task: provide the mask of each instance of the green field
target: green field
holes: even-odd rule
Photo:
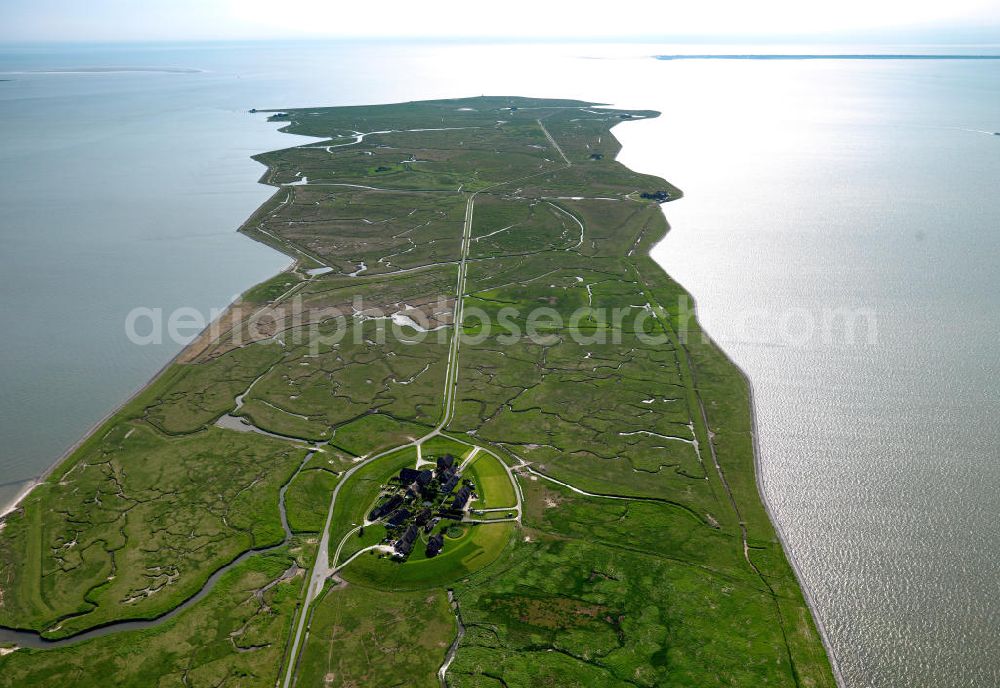
[[[436,672],[455,633],[455,621],[444,593],[440,590],[415,592],[387,592],[349,584],[342,589],[332,589],[318,602],[312,622],[312,630],[298,673],[298,685],[381,686],[404,685],[416,688],[434,688],[438,686]]]
[[[429,439],[422,443],[422,450],[425,460],[429,460],[445,454],[451,454],[458,460],[467,456],[472,449],[472,447],[454,440],[442,435],[438,435]]]
[[[337,476],[329,471],[318,467],[301,471],[292,482],[287,493],[287,516],[290,527],[295,532],[321,532],[324,526],[331,494],[338,480]]]
[[[487,509],[505,507],[513,507],[517,504],[514,488],[504,468],[498,459],[485,452],[479,452],[467,469],[467,474],[475,483],[477,487],[479,498],[473,505],[475,509]]]
[[[380,557],[373,553],[361,555],[345,568],[341,575],[346,581],[387,590],[411,590],[446,586],[492,564],[508,544],[513,534],[513,527],[507,523],[497,524],[473,524],[461,527],[464,531],[459,538],[446,537],[444,551],[434,558],[426,558],[423,546],[418,545],[405,562],[398,562],[386,557]]]
[[[243,294],[243,300],[250,303],[258,304],[271,302],[285,294],[293,287],[301,282],[301,276],[295,273],[289,273],[285,272],[275,276],[270,279],[255,286]]]
[[[428,432],[430,428],[400,421],[381,414],[365,416],[338,429],[333,441],[339,447],[358,456],[368,455],[414,441]]]
[[[385,105],[292,110],[276,119],[290,133],[315,137],[311,144],[256,155],[275,194],[248,219],[240,231],[295,258],[296,266],[249,290],[218,336],[205,338],[87,438],[3,521],[0,531],[0,626],[67,638],[106,625],[107,635],[57,649],[19,649],[0,656],[0,685],[282,686],[291,654],[294,686],[434,685],[462,619],[464,631],[446,675],[450,688],[560,686],[756,686],[828,688],[835,684],[819,633],[757,490],[748,385],[740,372],[678,306],[690,298],[647,254],[669,229],[659,204],[641,193],[682,193],[666,181],[621,166],[613,126],[659,113],[605,108],[581,101],[482,97]],[[451,514],[435,527],[446,535],[442,554],[428,559],[424,532],[405,563],[387,556],[384,525],[360,526],[393,475],[417,462],[417,441],[425,461],[451,452],[460,462],[481,447],[464,475],[476,486],[470,512]],[[138,632],[115,627],[120,620],[157,618],[201,591],[205,594],[177,615]],[[337,572],[334,560],[377,545]],[[240,415],[244,433],[220,427]]]
[[[330,553],[332,557],[343,538],[356,527],[361,526],[368,514],[375,505],[383,486],[404,467],[414,467],[416,463],[416,449],[411,447],[393,452],[377,461],[362,466],[342,487],[335,505],[330,534]]]

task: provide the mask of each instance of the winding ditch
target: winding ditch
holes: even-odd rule
[[[15,644],[18,648],[51,649],[67,646],[119,632],[143,630],[157,627],[182,613],[208,595],[222,576],[252,556],[276,550],[287,545],[292,536],[286,513],[285,496],[288,488],[314,454],[316,450],[310,450],[291,477],[282,486],[279,491],[279,515],[284,534],[283,540],[275,545],[247,550],[211,574],[199,590],[171,610],[151,619],[142,619],[114,621],[63,638],[53,639],[45,638],[39,632],[0,627],[0,645]]]

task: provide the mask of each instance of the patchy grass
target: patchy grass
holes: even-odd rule
[[[339,479],[336,475],[320,467],[301,471],[290,485],[286,493],[286,509],[289,526],[295,532],[321,532],[325,523],[332,491]]]
[[[118,426],[76,458],[61,479],[52,480],[31,494],[22,511],[7,519],[0,551],[5,591],[2,622],[37,629],[57,638],[120,618],[149,618],[164,613],[197,591],[209,575],[247,549],[279,543],[283,536],[278,511],[277,491],[300,463],[306,451],[287,442],[214,428],[181,438],[166,438],[144,424]],[[33,562],[31,566],[18,565],[27,559]]]
[[[22,649],[0,658],[0,684],[14,686],[29,686],[62,683],[80,687],[174,685],[204,686],[230,684],[265,687],[274,686],[284,650],[282,639],[287,636],[302,579],[301,574],[294,575],[293,560],[286,550],[249,558],[222,577],[211,593],[200,603],[154,629],[109,635],[64,648],[45,650]]]
[[[447,453],[453,455],[456,459],[460,459],[468,455],[472,450],[471,446],[453,440],[443,435],[438,435],[426,441],[422,444],[422,452],[425,459],[430,460],[431,457],[435,458]]]
[[[358,456],[368,456],[390,448],[412,442],[430,431],[430,427],[400,421],[381,414],[370,414],[337,429],[333,441],[334,445]]]
[[[387,592],[354,585],[329,590],[318,603],[312,618],[310,634],[302,655],[296,686],[412,686],[416,688],[437,688],[436,673],[456,632],[454,615],[442,590],[411,592]]]
[[[248,303],[257,304],[269,303],[283,295],[302,280],[294,272],[283,272],[249,289],[243,295],[243,300]]]
[[[455,587],[467,632],[449,676],[455,686],[474,686],[484,676],[503,680],[506,685],[611,686],[657,686],[668,685],[717,686],[797,685],[775,615],[773,601],[768,591],[676,560],[577,539],[545,538],[520,545],[493,568]]]

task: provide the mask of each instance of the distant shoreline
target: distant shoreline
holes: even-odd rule
[[[10,71],[0,71],[1,75],[24,75],[85,74],[109,74],[132,73],[155,73],[178,74],[191,74],[204,73],[205,70],[181,67],[153,67],[131,66],[96,66],[94,67],[79,67]],[[1,82],[7,79],[0,79]]]
[[[1000,55],[922,54],[666,54],[651,56],[656,60],[759,60],[766,61],[773,60],[777,61],[786,60],[1000,60]]]

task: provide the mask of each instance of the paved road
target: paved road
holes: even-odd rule
[[[387,450],[357,463],[342,475],[332,493],[327,515],[317,553],[300,610],[283,683],[284,688],[291,688],[301,646],[308,631],[307,626],[311,605],[322,591],[326,580],[332,572],[329,563],[329,534],[337,497],[341,488],[357,470],[380,458],[409,446],[417,446],[440,433],[454,415],[454,397],[458,382],[458,354],[460,342],[460,325],[463,315],[464,294],[467,270],[467,262],[471,233],[474,202],[478,192],[471,195],[467,201],[463,231],[462,250],[456,287],[456,301],[453,319],[454,332],[447,361],[443,411],[440,421],[433,431],[409,444]]]

